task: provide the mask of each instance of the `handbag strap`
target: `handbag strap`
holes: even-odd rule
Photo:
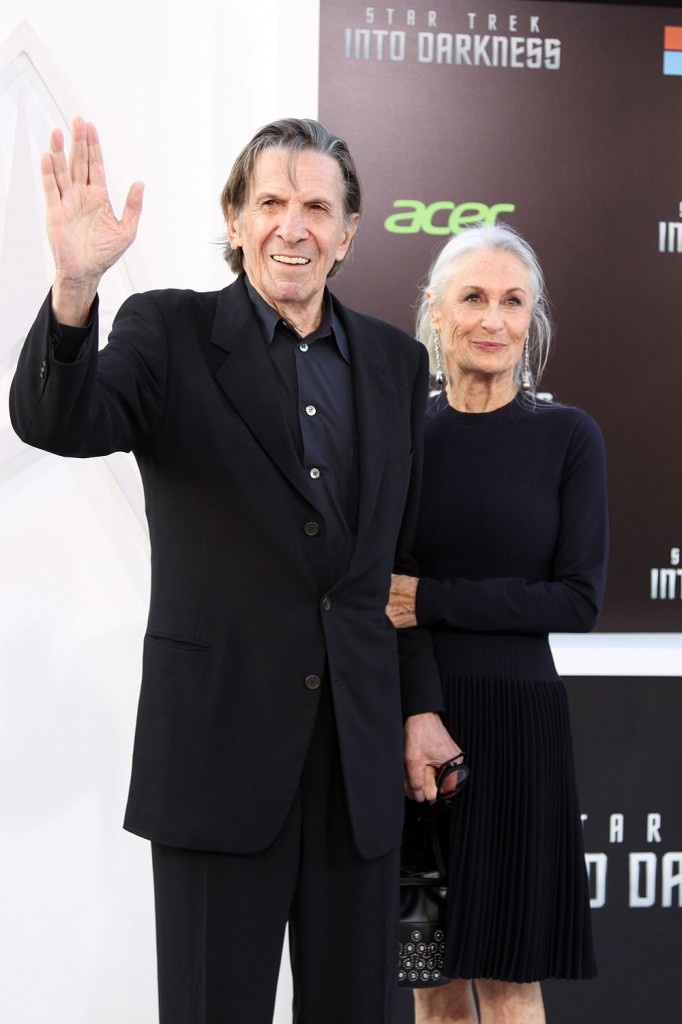
[[[444,855],[437,828],[435,819],[431,818],[425,820],[425,826],[428,831],[431,844],[439,877],[446,883],[447,881],[447,868]]]

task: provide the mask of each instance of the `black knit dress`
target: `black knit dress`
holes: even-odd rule
[[[472,777],[455,804],[450,833],[450,884],[445,975],[454,978],[484,978],[520,982],[557,978],[590,978],[596,974],[579,806],[576,790],[567,694],[553,662],[547,633],[588,631],[595,625],[604,588],[607,547],[605,457],[601,433],[592,419],[577,409],[519,398],[490,414],[457,413],[441,394],[432,400],[425,431],[425,466],[417,548],[421,576],[417,596],[417,623],[431,627],[444,686],[449,730],[465,751]]]

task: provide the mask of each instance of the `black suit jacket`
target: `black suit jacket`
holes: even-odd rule
[[[392,569],[408,570],[421,461],[421,422],[427,386],[426,351],[400,331],[334,303],[349,340],[356,405],[360,470],[358,536],[348,571],[341,579],[329,578],[325,522],[316,504],[314,485],[299,462],[281,411],[276,374],[242,279],[220,292],[159,291],[131,297],[117,315],[108,345],[98,354],[96,316],[79,358],[69,363],[54,358],[55,327],[47,300],[26,340],[11,391],[11,422],[26,443],[60,454],[81,457],[133,450],[143,481],[152,552],[151,597],[126,828],[163,844],[240,853],[264,849],[275,838],[289,809],[307,749],[320,693],[317,680],[331,686],[350,812],[358,848],[364,856],[377,856],[399,844],[403,804],[402,715],[442,708],[440,687],[427,636],[416,629],[397,636],[384,612]]]

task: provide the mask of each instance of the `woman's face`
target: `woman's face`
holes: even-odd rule
[[[471,374],[500,383],[507,377],[512,381],[514,368],[520,358],[529,329],[534,298],[530,274],[522,262],[513,254],[497,250],[480,250],[465,255],[455,263],[439,304],[429,293],[432,326],[439,332],[450,382]]]

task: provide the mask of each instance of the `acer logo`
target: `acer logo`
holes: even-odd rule
[[[396,200],[393,204],[394,213],[387,217],[384,223],[385,230],[391,233],[402,234],[412,234],[422,232],[432,235],[444,235],[457,234],[473,224],[493,224],[501,213],[514,213],[516,205],[508,203],[496,203],[491,206],[477,202],[465,202],[458,204],[451,201],[438,201],[426,204],[418,200]]]

